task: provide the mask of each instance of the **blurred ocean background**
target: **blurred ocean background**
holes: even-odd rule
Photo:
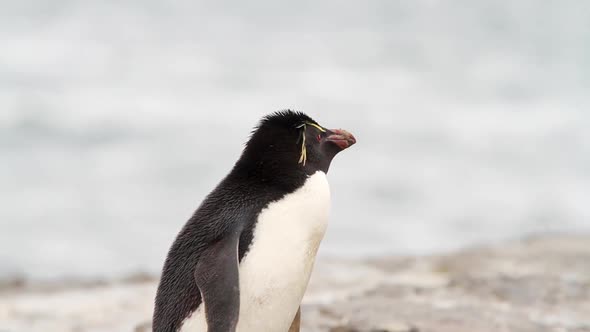
[[[391,254],[429,254],[546,232],[590,232],[590,1],[483,0],[479,1],[306,1],[286,3],[271,1],[228,2],[170,1],[1,1],[0,17],[0,280],[17,276],[35,279],[114,277],[139,272],[158,273],[173,238],[204,197],[229,170],[261,115],[287,108],[305,111],[326,127],[344,128],[355,134],[359,143],[336,158],[330,171],[333,203],[331,223],[319,254],[326,256],[381,256]]]

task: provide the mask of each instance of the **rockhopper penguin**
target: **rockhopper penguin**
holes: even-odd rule
[[[318,247],[326,229],[330,205],[330,191],[326,176],[333,157],[356,142],[352,134],[344,130],[326,129],[304,113],[287,110],[274,113],[263,118],[253,132],[240,157],[230,172],[205,199],[180,232],[168,253],[157,292],[153,317],[153,332],[193,331],[198,332],[283,332],[299,330],[299,307],[310,277]]]

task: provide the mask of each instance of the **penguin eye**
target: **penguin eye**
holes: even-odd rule
[[[317,137],[318,142],[321,141],[321,134],[318,134]]]

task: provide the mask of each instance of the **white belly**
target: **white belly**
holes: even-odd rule
[[[277,201],[272,203],[260,213],[249,251],[239,265],[240,283],[240,314],[237,328],[237,332],[287,332],[301,302],[309,280],[318,248],[326,229],[330,204],[330,193],[326,175],[319,171],[307,179],[303,187]],[[203,304],[199,309],[184,322],[181,331],[188,332],[206,331],[207,327],[204,315]]]

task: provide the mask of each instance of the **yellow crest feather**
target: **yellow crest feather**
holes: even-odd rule
[[[302,141],[301,154],[298,163],[303,164],[303,166],[305,166],[307,157],[306,152],[306,125],[310,125],[314,127],[320,131],[321,132],[326,132],[326,129],[315,123],[307,122],[303,124],[302,124],[296,128],[303,128],[302,133]]]

